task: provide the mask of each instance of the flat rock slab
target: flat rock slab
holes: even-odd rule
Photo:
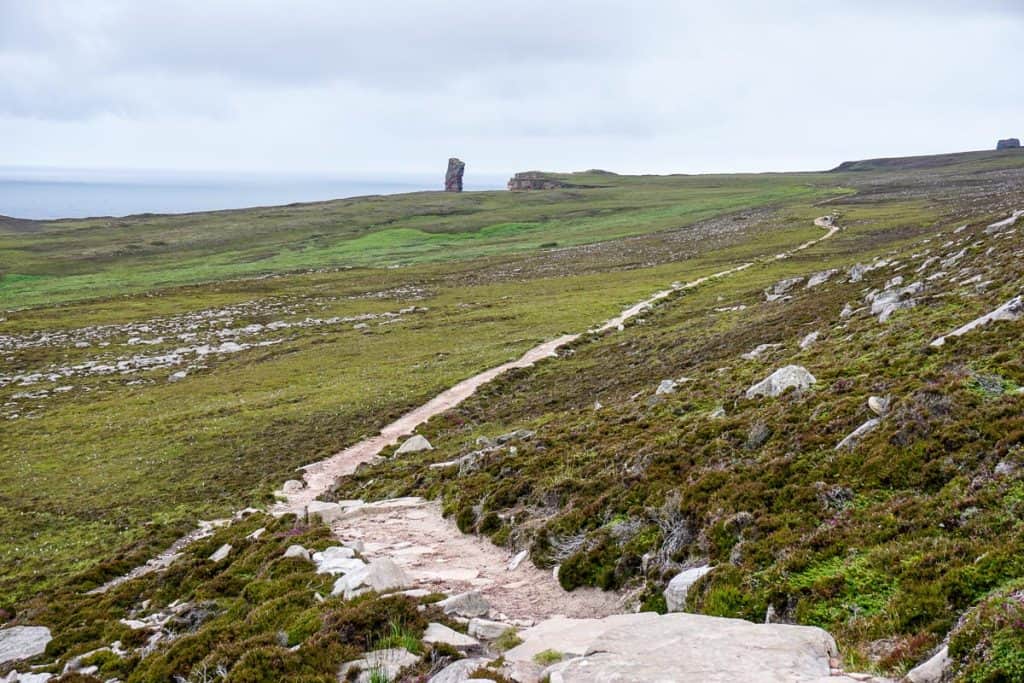
[[[52,638],[50,630],[46,627],[36,626],[16,626],[8,628],[0,629],[0,664],[31,658],[43,653],[47,645]]]
[[[579,619],[556,616],[518,633],[523,643],[505,652],[505,661],[533,661],[534,656],[547,650],[553,650],[569,657],[584,655],[596,638],[611,629],[622,626],[628,628],[649,623],[657,620],[660,616],[652,611],[635,614],[617,614],[599,619]]]
[[[580,630],[594,635],[581,656],[557,667],[551,674],[551,683],[604,683],[692,681],[707,683],[732,683],[736,681],[757,681],[761,683],[810,683],[830,679],[830,659],[838,654],[834,639],[820,628],[774,624],[756,624],[742,620],[692,614],[638,615],[614,625],[609,620],[583,620],[608,622],[610,627],[603,630],[596,624],[584,624]],[[558,644],[552,641],[549,647],[558,651]],[[846,677],[832,677],[837,682]]]

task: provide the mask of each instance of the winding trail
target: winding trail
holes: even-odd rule
[[[579,617],[604,616],[623,611],[622,596],[593,589],[578,589],[570,593],[563,590],[552,573],[535,568],[528,559],[512,567],[510,553],[479,537],[461,533],[452,521],[442,517],[439,504],[415,498],[366,504],[354,509],[330,523],[334,533],[339,539],[363,541],[366,558],[390,557],[404,567],[419,587],[451,594],[473,589],[484,593],[495,609],[507,618],[530,622],[556,615]],[[476,390],[511,369],[529,367],[543,359],[556,356],[559,349],[580,338],[582,334],[569,334],[541,343],[515,359],[465,379],[384,427],[379,434],[365,439],[325,459],[303,467],[304,488],[279,494],[281,500],[269,510],[277,516],[293,513],[304,517],[308,505],[332,487],[338,478],[353,473],[360,464],[373,460],[385,447],[395,444],[429,419],[456,406],[474,394]],[[679,283],[655,293],[587,332],[599,334],[622,329],[625,323],[676,292],[688,290],[747,269],[760,261],[752,261],[684,283]],[[101,591],[135,576],[165,568],[189,542],[207,535],[210,527],[230,520],[202,521],[200,530],[178,540],[165,554],[96,590]],[[775,256],[774,260],[784,259],[834,236],[840,229],[831,215],[813,221],[828,233]]]

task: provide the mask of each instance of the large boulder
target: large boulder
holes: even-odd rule
[[[465,168],[465,163],[457,158],[449,158],[448,165],[445,177],[445,191],[452,192],[461,192],[463,189],[463,176]]]
[[[663,593],[669,612],[681,612],[685,610],[687,593],[690,587],[713,568],[707,565],[686,569],[671,580]]]
[[[738,681],[756,681],[760,683],[808,683],[822,681],[851,681],[845,677],[830,678],[832,660],[838,653],[834,639],[820,628],[774,624],[755,624],[742,620],[676,613],[640,620],[606,630],[591,640],[584,655],[556,667],[549,678],[554,683],[653,681],[700,681],[704,683],[734,683]]]
[[[371,590],[381,593],[396,591],[411,587],[413,582],[402,568],[389,558],[380,558],[347,573],[336,581],[332,591],[332,595],[341,594],[347,600]]]
[[[758,396],[775,397],[781,394],[789,388],[803,389],[808,387],[816,382],[816,378],[802,366],[788,365],[777,370],[761,381],[751,386],[746,393],[746,398],[751,399]]]
[[[469,658],[456,661],[446,667],[438,673],[429,679],[428,683],[462,683],[469,680],[474,672],[488,664],[489,660],[481,658]]]
[[[998,139],[996,150],[1018,149],[1021,148],[1021,141],[1017,138]]]
[[[32,658],[44,652],[47,645],[52,638],[49,628],[38,626],[16,626],[0,629],[0,665],[9,662]]]

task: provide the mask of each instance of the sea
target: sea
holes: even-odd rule
[[[43,219],[123,216],[144,213],[178,213],[277,205],[369,195],[390,194],[443,189],[443,172],[434,175],[406,173],[359,175],[182,172],[178,171],[65,169],[48,167],[0,167],[0,216],[28,219]],[[505,177],[495,175],[475,176],[467,171],[464,190],[472,191],[505,189]]]

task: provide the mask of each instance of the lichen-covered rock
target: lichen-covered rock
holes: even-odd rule
[[[760,396],[775,397],[781,394],[789,388],[805,389],[816,382],[816,378],[802,366],[788,365],[777,370],[763,380],[751,386],[746,393],[746,397],[750,399]]]
[[[507,187],[511,191],[543,190],[565,188],[571,185],[541,172],[533,171],[516,173],[508,182]]]

